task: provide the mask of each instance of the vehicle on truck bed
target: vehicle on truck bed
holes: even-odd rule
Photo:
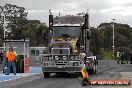
[[[50,35],[49,37],[50,41],[49,45],[46,50],[48,50],[48,52],[44,54],[41,54],[41,60],[42,70],[45,78],[46,77],[50,77],[50,74],[53,73],[74,73],[81,73],[81,70],[84,63],[83,62],[82,58],[80,58],[80,51],[82,50],[86,53],[87,61],[87,65],[86,63],[87,69],[87,70],[93,72],[91,73],[95,73],[96,72],[96,68],[95,63],[96,57],[90,57],[90,55],[88,54],[90,50],[89,51],[90,33],[91,33],[89,29],[89,15],[86,11],[86,14],[79,16],[81,15],[72,16],[74,15],[60,16],[53,17],[52,13],[50,11],[49,20],[49,25]]]

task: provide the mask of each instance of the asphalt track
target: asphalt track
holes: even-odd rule
[[[132,88],[131,84],[130,86],[105,86],[89,85],[84,87],[82,86],[77,74],[51,74],[51,77],[49,78],[43,78],[43,74],[38,74],[36,75],[31,76],[20,78],[22,79],[11,80],[13,81],[4,82],[0,83],[0,88]],[[91,75],[90,76],[91,79],[128,79],[132,80],[132,64],[116,64],[118,63],[114,60],[100,60],[99,63],[97,74]]]

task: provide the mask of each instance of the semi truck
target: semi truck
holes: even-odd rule
[[[89,15],[86,11],[86,13],[82,15],[76,15],[56,16],[54,17],[50,11],[49,20],[49,37],[48,37],[50,41],[49,40],[49,45],[46,47],[47,53],[43,54],[41,54],[41,64],[44,77],[50,77],[50,74],[53,73],[81,73],[82,66],[84,65],[84,60],[80,57],[80,53],[83,51],[86,55],[86,65],[87,71],[94,73],[96,72],[96,56],[93,56],[89,55],[90,34],[91,34],[89,27]]]

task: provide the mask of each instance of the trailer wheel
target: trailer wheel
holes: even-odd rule
[[[50,72],[43,72],[43,74],[45,78],[50,77]]]

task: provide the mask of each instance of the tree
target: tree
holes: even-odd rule
[[[23,26],[26,25],[27,21],[26,16],[27,16],[27,12],[25,12],[25,8],[23,7],[19,7],[15,5],[7,4],[4,6],[3,7],[3,12],[5,16],[5,19],[7,24],[6,28],[8,32],[7,33],[8,37],[19,38],[24,37],[22,34]]]
[[[91,29],[91,35],[90,48],[91,51],[97,54],[97,52],[98,54],[103,44],[104,38],[104,37],[101,32],[101,31],[95,28],[93,29]]]
[[[44,25],[38,20],[28,20],[28,22],[25,26],[22,31],[23,36],[26,37],[30,38],[30,46],[46,46],[48,42],[47,36],[48,38],[48,32],[47,34],[48,29],[46,25]]]
[[[125,24],[121,24],[115,23],[115,46],[116,48],[121,47],[123,47],[130,48],[128,47],[132,45],[132,31],[129,25]],[[113,41],[112,32],[112,25],[111,24],[113,23],[101,23],[98,27],[98,28],[102,33],[104,35],[104,39],[103,48],[105,48],[107,50],[111,50],[112,48],[112,39]]]
[[[30,46],[44,46],[48,43],[48,39],[47,36],[49,36],[45,33],[48,33],[47,27],[44,25],[38,20],[27,20],[27,12],[25,12],[25,8],[23,7],[16,6],[16,5],[7,4],[4,6],[0,8],[2,8],[1,13],[5,15],[6,25],[7,23],[6,27],[7,31],[6,34],[7,36],[5,37],[12,38],[26,38],[24,37],[30,38]],[[3,32],[2,32],[0,30],[0,34],[2,33],[2,34],[3,36]],[[3,28],[2,30],[3,31]]]
[[[108,50],[108,52],[111,48],[112,44],[112,28],[111,23],[101,23],[98,27],[98,28],[102,33],[102,34],[104,37],[103,47],[105,51]]]
[[[116,30],[115,30],[118,35],[121,35],[119,36],[114,37],[116,38],[116,43],[117,45],[116,44],[117,47],[124,46],[127,48],[130,48],[128,47],[132,45],[132,31],[129,26],[130,25],[124,24],[118,24]]]

